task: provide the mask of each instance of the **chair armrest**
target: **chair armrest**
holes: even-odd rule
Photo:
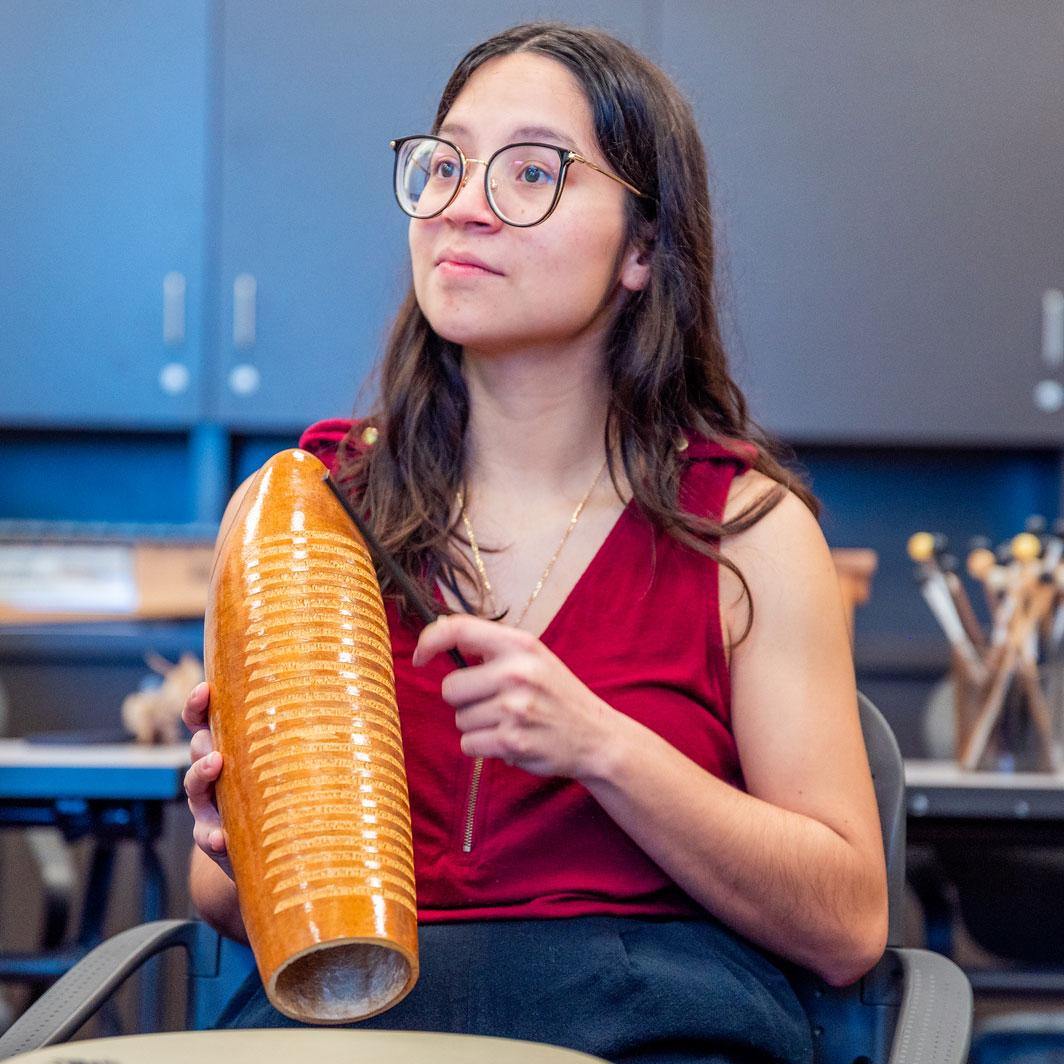
[[[220,939],[216,932],[201,922],[189,920],[164,920],[141,925],[115,935],[92,950],[40,997],[0,1038],[0,1060],[62,1041],[77,1031],[116,990],[133,973],[148,959],[169,948],[179,945],[188,951],[190,972],[195,975],[210,975],[217,970]]]
[[[888,950],[898,959],[904,972],[903,993],[889,1060],[890,1064],[963,1064],[967,1059],[971,1035],[972,1013],[972,989],[962,970],[950,958],[925,950],[901,948]]]

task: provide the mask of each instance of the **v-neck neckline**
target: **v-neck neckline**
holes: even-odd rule
[[[593,570],[600,564],[600,560],[624,523],[628,515],[635,507],[634,499],[630,499],[620,511],[593,555],[544,628],[538,633],[533,633],[537,639],[545,645],[549,645],[555,629],[563,615],[571,611],[573,601]],[[434,587],[435,598],[447,609],[451,609],[437,582]]]

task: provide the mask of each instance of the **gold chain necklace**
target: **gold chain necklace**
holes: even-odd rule
[[[513,623],[515,627],[520,627],[526,615],[550,576],[560,554],[578,522],[587,503],[607,467],[608,460],[604,460],[590,486],[574,510],[559,542],[517,618]],[[479,576],[493,616],[499,616],[499,610],[472,525],[465,509],[464,493],[459,491],[457,502],[466,534],[468,538],[475,567]]]

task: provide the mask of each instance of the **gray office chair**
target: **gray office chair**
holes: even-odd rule
[[[888,880],[888,946],[879,963],[857,983],[844,989],[833,988],[806,972],[795,973],[792,980],[812,1023],[818,1064],[901,1064],[909,1062],[966,1062],[972,1021],[972,992],[964,973],[949,959],[931,951],[902,948],[905,881],[905,789],[903,761],[891,727],[868,698],[858,694],[860,718],[878,804]]]
[[[876,708],[860,695],[860,715],[879,806],[888,871],[890,908],[889,944],[883,958],[869,974],[851,987],[836,990],[806,972],[795,971],[791,977],[814,1030],[817,1064],[963,1064],[967,1057],[972,1017],[972,992],[964,975],[952,961],[937,954],[900,947],[905,850],[904,779],[901,755],[891,730]],[[175,920],[146,924],[122,933],[99,946],[37,1002],[0,1039],[0,1059],[62,1041],[74,1033],[146,959],[172,946],[183,946],[189,954],[188,1026],[194,1030],[211,1026],[247,968],[246,951],[227,943],[202,922]]]

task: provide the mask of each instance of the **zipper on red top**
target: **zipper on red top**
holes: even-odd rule
[[[474,762],[467,795],[465,817],[462,839],[462,852],[467,853],[472,852],[474,841],[474,827],[477,801],[480,788],[484,765],[484,758],[477,756]]]

